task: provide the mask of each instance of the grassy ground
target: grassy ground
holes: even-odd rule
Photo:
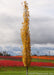
[[[10,58],[0,58],[0,60],[11,60],[18,61],[22,61],[22,58],[18,59]]]
[[[0,75],[26,75],[26,68],[24,67],[4,67],[0,68]],[[28,75],[54,75],[54,68],[50,68],[38,67],[29,67]]]
[[[34,58],[33,57],[32,62],[49,62],[54,63],[54,60],[50,60],[44,59],[36,59]]]
[[[54,60],[53,60],[41,59],[32,58],[32,62],[49,62],[54,63]],[[21,57],[20,59],[4,59],[0,58],[0,60],[11,60],[18,61],[22,61]]]

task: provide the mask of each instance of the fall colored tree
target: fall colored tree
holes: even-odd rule
[[[27,71],[27,75],[28,75],[28,66],[30,65],[31,61],[31,50],[30,41],[30,37],[29,24],[29,16],[28,5],[26,1],[24,1],[24,9],[23,16],[24,22],[22,23],[23,25],[21,29],[21,37],[22,41],[23,47],[22,55],[23,54],[22,58],[25,68],[26,66]]]

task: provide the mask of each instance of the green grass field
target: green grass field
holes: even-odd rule
[[[1,67],[0,70],[0,75],[26,75],[26,68],[24,67]],[[44,67],[46,68],[42,67],[29,67],[28,74],[29,75],[54,75],[54,68],[48,68]]]
[[[49,62],[54,63],[54,60],[50,60],[44,59],[36,59],[34,58],[33,57],[32,62]]]

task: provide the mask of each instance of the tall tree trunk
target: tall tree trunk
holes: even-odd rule
[[[26,75],[28,75],[28,67],[26,67]]]

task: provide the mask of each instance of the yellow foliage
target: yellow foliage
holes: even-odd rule
[[[22,50],[23,57],[22,58],[24,65],[25,66],[29,66],[31,62],[31,52],[30,39],[29,26],[29,15],[28,6],[25,0],[24,3],[24,8],[23,17],[24,21],[23,24],[22,22],[23,26],[21,30],[21,36],[23,47],[23,52]]]

